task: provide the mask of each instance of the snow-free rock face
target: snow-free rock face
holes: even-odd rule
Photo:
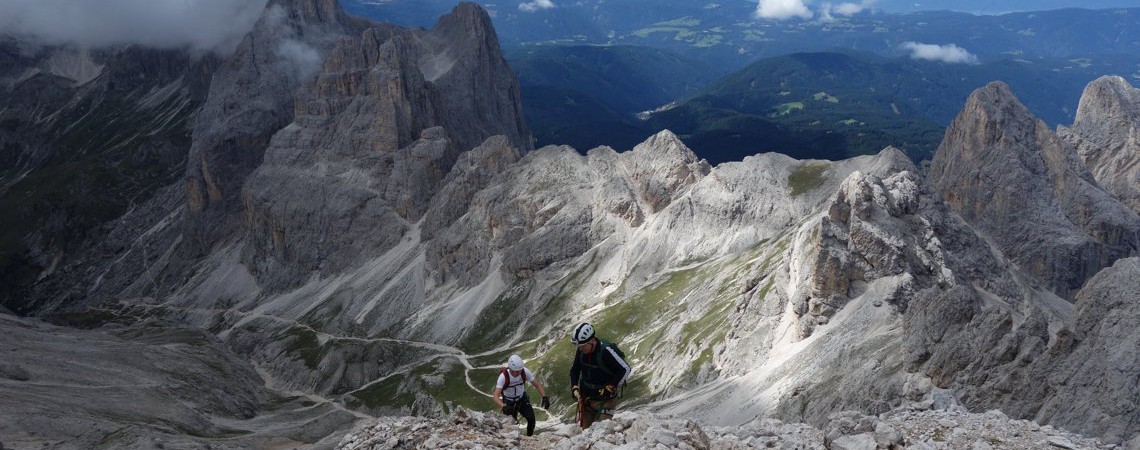
[[[1040,278],[1057,294],[1069,298],[1091,276],[1120,258],[1135,255],[1140,244],[1140,218],[1100,186],[1073,149],[1019,103],[1005,84],[994,82],[974,92],[962,111],[949,128],[931,166],[930,180],[948,204],[974,226],[991,238],[996,245],[1026,271]]]
[[[271,136],[293,120],[294,92],[319,69],[326,56],[341,37],[358,35],[369,23],[345,14],[335,0],[271,0],[266,6],[263,14],[233,54],[214,72],[208,99],[194,127],[193,140],[185,177],[188,214],[185,235],[186,247],[191,255],[200,255],[209,251],[214,243],[235,230],[242,206],[239,200],[241,189],[250,173],[260,165]]]
[[[486,12],[473,4],[462,4],[430,31],[370,27],[358,38],[341,38],[316,76],[297,93],[294,122],[274,135],[261,166],[253,173],[245,187],[246,224],[251,234],[250,264],[266,289],[274,290],[297,285],[313,273],[332,274],[361,263],[365,257],[388,251],[422,218],[460,154],[476,147],[492,136],[501,135],[521,153],[530,149],[530,134],[522,124],[518,86],[500,53]]]
[[[210,74],[219,59],[212,55],[191,55],[189,51],[152,49],[136,46],[95,49],[33,45],[0,38],[0,139],[0,201],[8,212],[0,220],[0,266],[6,267],[0,281],[0,301],[23,314],[81,304],[100,282],[100,271],[91,268],[120,259],[119,252],[152,224],[168,215],[172,209],[142,211],[149,199],[162,194],[163,188],[178,182],[185,167],[190,125],[206,96]],[[151,221],[147,226],[136,220],[132,225],[141,229],[124,242],[108,223],[125,214]],[[103,279],[116,290],[134,282],[142,271],[129,271],[129,279]],[[126,266],[146,266],[133,260],[124,262]]]
[[[1140,407],[1140,386],[1136,382],[1140,375],[1140,312],[1140,258],[1129,258],[1120,260],[1091,278],[1076,296],[1076,308],[1071,329],[1057,335],[1058,343],[1048,355],[1035,363],[1033,376],[1037,391],[1057,391],[1056,395],[1048,396],[1038,415],[1105,438],[1112,442],[1127,440],[1136,433],[1135,413]]]
[[[1134,211],[1140,213],[1140,126],[1140,90],[1131,86],[1124,78],[1117,76],[1105,76],[1094,81],[1087,86],[1081,98],[1074,123],[1071,127],[1058,127],[1058,135],[1073,147],[1084,161],[1095,178],[1104,188],[1115,195]]]

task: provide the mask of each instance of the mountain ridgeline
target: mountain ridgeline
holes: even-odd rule
[[[763,417],[824,426],[842,409],[876,416],[916,402],[934,406],[950,398],[975,411],[994,410],[1121,444],[1140,433],[1140,322],[1140,239],[1135,162],[1140,96],[1122,77],[1104,77],[1087,86],[1073,124],[1054,131],[998,81],[973,91],[945,131],[926,174],[898,147],[838,160],[798,159],[773,151],[713,165],[670,130],[658,130],[628,151],[551,145],[536,149],[523,113],[524,95],[503,56],[487,10],[462,2],[428,29],[410,29],[354,18],[332,0],[270,0],[260,20],[234,53],[218,61],[162,52],[182,76],[137,78],[137,89],[115,78],[155,55],[126,48],[58,69],[48,55],[6,50],[1,70],[5,98],[36,111],[25,120],[4,110],[4,157],[21,168],[4,174],[3,196],[36,225],[6,225],[6,291],[0,316],[0,353],[18,355],[0,362],[0,430],[4,445],[60,448],[249,447],[332,447],[351,429],[377,415],[445,416],[461,407],[487,410],[494,375],[509,354],[520,354],[555,398],[544,418],[572,417],[574,401],[561,395],[574,350],[565,335],[576,322],[591,321],[602,337],[619,342],[635,368],[621,408],[691,418],[712,426],[739,426]],[[91,136],[64,147],[49,127],[84,123],[34,119],[66,117],[86,98],[122,106],[99,125],[130,123],[112,144]],[[119,203],[81,214],[71,204],[93,206],[70,179],[91,176],[71,160],[97,154],[123,177],[100,178]],[[140,137],[170,154],[150,183],[135,183],[125,136]],[[839,81],[827,96],[885,107],[870,94],[841,92]],[[172,105],[161,128],[148,126],[160,105]],[[44,227],[69,230],[55,240]],[[68,182],[33,182],[48,174]],[[28,96],[45,85],[52,96]]]
[[[573,2],[553,2],[555,7],[524,9],[514,2],[479,2],[489,9],[506,47],[546,45],[615,45],[659,48],[702,61],[707,69],[721,76],[759,59],[793,53],[841,50],[871,52],[893,56],[909,54],[900,44],[909,41],[933,44],[956,43],[984,61],[1014,57],[1035,60],[1040,57],[1065,60],[1140,54],[1140,8],[1069,9],[1039,8],[1054,10],[985,15],[948,11],[929,11],[901,14],[884,14],[871,8],[851,16],[815,17],[811,20],[755,20],[757,1],[735,0],[708,3],[683,0],[581,0]],[[348,10],[374,19],[414,27],[427,26],[453,5],[454,0],[343,0]],[[1121,68],[1133,73],[1135,65]],[[1090,2],[1085,8],[1100,8]]]
[[[1129,58],[1104,58],[1083,66],[1061,59],[1007,59],[976,64],[958,64],[888,57],[856,52],[799,53],[762,59],[702,86],[685,86],[676,80],[691,79],[696,69],[708,76],[703,66],[660,50],[641,48],[539,46],[507,54],[520,79],[526,114],[539,144],[572,144],[583,151],[601,145],[629,149],[645,135],[666,127],[679,135],[697,154],[713,163],[738,160],[761,151],[773,151],[807,159],[824,158],[833,160],[874,153],[889,145],[898,147],[915,161],[930,160],[945,130],[973,89],[995,79],[1004,80],[1026,100],[1027,107],[1051,125],[1072,123],[1083,86],[1100,75],[1129,64]],[[582,73],[582,60],[596,61],[600,69],[588,71],[589,75],[564,75]],[[619,75],[613,69],[629,67]],[[615,92],[617,87],[639,86]]]

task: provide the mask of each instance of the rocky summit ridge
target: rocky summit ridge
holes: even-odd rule
[[[0,321],[19,340],[3,342],[9,351],[27,356],[4,363],[0,387],[21,405],[0,412],[18,440],[5,445],[146,446],[313,447],[448,440],[440,432],[510,434],[497,416],[456,411],[487,409],[492,378],[507,355],[520,353],[555,397],[543,420],[553,424],[573,413],[564,380],[573,350],[564,333],[585,319],[624,349],[637,370],[626,392],[625,416],[585,433],[547,432],[548,444],[572,449],[603,441],[613,446],[732,445],[733,438],[763,446],[783,438],[804,448],[940,447],[1021,445],[1102,446],[1055,429],[1091,434],[1111,446],[1136,441],[1139,359],[1137,217],[1120,192],[1100,183],[1128,172],[1088,163],[1081,155],[1128,150],[1127,133],[1087,131],[1081,148],[1044,126],[999,82],[975,91],[947,132],[927,175],[898,149],[841,161],[799,160],[771,152],[712,167],[665,129],[629,151],[531,146],[514,79],[501,56],[486,11],[463,2],[429,30],[409,30],[348,17],[333,0],[274,0],[237,50],[212,69],[208,92],[190,125],[184,174],[103,225],[96,244],[54,256],[66,270],[42,270],[26,298],[8,309],[94,330],[56,329],[27,318]],[[1088,118],[1126,116],[1129,91],[1109,80],[1102,101],[1081,102]],[[37,387],[47,399],[83,392],[106,408],[82,409],[97,418],[76,420],[70,404],[16,394]],[[421,419],[382,419],[363,440],[340,435],[377,417],[410,415]],[[134,410],[113,373],[126,373],[145,404]],[[94,358],[63,350],[86,341],[111,356]],[[82,383],[60,375],[86,366],[100,376]],[[192,394],[228,382],[229,396]],[[943,415],[949,403],[983,414],[982,420],[956,409]],[[159,406],[172,398],[184,406],[164,413]],[[982,434],[985,423],[1014,432]]]
[[[923,449],[1107,449],[1115,446],[1023,420],[1013,420],[996,410],[979,413],[967,413],[957,404],[940,405],[942,409],[932,409],[928,404],[917,403],[879,416],[866,416],[854,411],[836,412],[823,429],[771,419],[757,419],[737,427],[709,427],[692,420],[638,411],[620,412],[612,420],[598,423],[583,432],[570,425],[560,425],[531,437],[519,436],[517,424],[505,417],[460,409],[446,418],[431,419],[410,417],[383,418],[343,437],[336,449],[358,450],[431,448],[448,449],[482,448],[487,449],[556,449],[561,450],[594,449],[686,449],[690,450],[801,449],[869,450],[894,448]]]

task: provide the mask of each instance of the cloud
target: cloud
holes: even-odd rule
[[[257,20],[265,6],[266,0],[0,0],[0,33],[8,34],[37,43],[50,45],[73,44],[96,48],[127,44],[134,44],[158,48],[189,48],[197,50],[231,51]]]
[[[524,3],[520,3],[518,7],[521,11],[528,12],[534,12],[540,10],[555,8],[557,6],[550,0],[535,0],[533,1]]]
[[[320,68],[324,59],[323,55],[316,49],[303,42],[292,39],[285,39],[278,47],[277,51],[278,55],[293,62],[290,66],[294,68],[299,79],[305,79],[316,73]]]
[[[851,3],[849,2],[836,4],[824,3],[820,9],[820,16],[822,20],[827,21],[835,20],[833,15],[848,16],[852,16],[869,9],[878,1],[876,0],[863,0],[859,3]]]
[[[759,0],[757,8],[754,14],[757,18],[776,20],[783,20],[798,17],[805,19],[812,19],[813,13],[806,7],[806,0]]]
[[[834,12],[839,15],[850,16],[857,14],[871,7],[876,2],[872,0],[865,0],[859,4],[853,3],[841,3],[835,6]]]
[[[979,60],[976,56],[954,44],[943,45],[925,44],[913,42],[906,42],[901,45],[902,48],[911,52],[911,58],[917,59],[955,63],[978,64]]]

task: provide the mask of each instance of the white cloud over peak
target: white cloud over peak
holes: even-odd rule
[[[518,9],[525,12],[534,12],[540,10],[555,8],[557,6],[550,0],[533,0],[535,1],[520,3]]]
[[[783,20],[797,17],[805,19],[811,19],[813,15],[812,11],[808,9],[806,0],[759,0],[758,6],[754,14],[757,18],[776,20]]]
[[[176,48],[185,47],[197,50],[231,50],[252,27],[265,7],[267,0],[5,0],[0,0],[0,31],[42,44],[74,44],[93,47],[133,44],[159,48]]]
[[[954,44],[943,45],[927,44],[912,42],[906,42],[901,45],[902,48],[911,52],[911,58],[949,63],[979,64],[979,58],[966,50]]]

